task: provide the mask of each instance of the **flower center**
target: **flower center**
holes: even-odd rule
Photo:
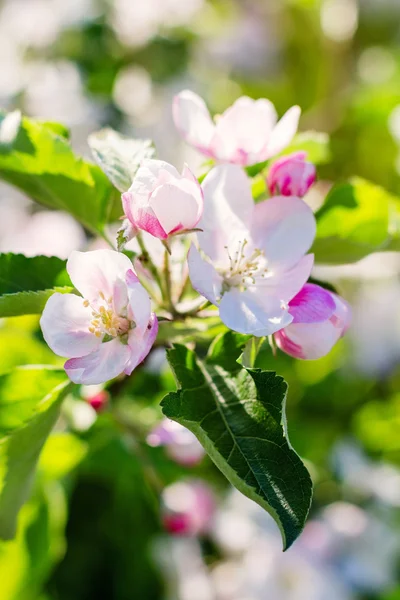
[[[266,266],[267,262],[264,251],[258,248],[254,248],[251,252],[246,252],[246,247],[248,243],[248,239],[238,240],[235,252],[231,251],[228,246],[225,246],[229,259],[230,264],[228,268],[221,269],[219,272],[223,276],[225,284],[229,287],[238,287],[241,291],[245,291],[249,285],[254,285],[258,277],[265,277],[268,271]]]
[[[118,315],[114,310],[112,297],[106,298],[103,292],[100,292],[100,305],[95,308],[92,305],[92,316],[93,318],[90,323],[89,330],[92,333],[97,337],[111,336],[113,338],[127,334],[134,324],[124,316]],[[83,303],[86,308],[91,304],[85,299]]]

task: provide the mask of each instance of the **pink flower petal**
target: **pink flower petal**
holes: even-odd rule
[[[316,232],[316,222],[312,211],[305,202],[298,198],[279,196],[264,201],[254,206],[251,233],[253,243],[265,252],[269,267],[274,268],[289,268],[299,261],[312,245]]]
[[[296,296],[289,302],[289,311],[293,318],[293,323],[313,323],[326,321],[332,316],[336,308],[336,303],[331,293],[318,285],[312,284],[306,284]]]
[[[214,261],[226,262],[228,258],[226,247],[232,234],[247,233],[250,224],[254,206],[249,180],[241,168],[234,165],[221,165],[211,170],[206,177],[202,185],[204,196],[204,213],[198,225],[204,232],[197,235],[201,249]]]
[[[125,281],[125,276],[127,271],[133,267],[128,257],[123,254],[112,250],[105,249],[95,250],[96,251],[84,252],[75,251],[71,253],[67,263],[67,270],[75,287],[79,290],[83,297],[91,302],[98,299],[100,291],[108,298],[113,296],[114,291],[114,287],[117,281]]]
[[[188,257],[189,275],[193,287],[197,291],[211,302],[216,305],[218,300],[217,300],[220,295],[222,286],[222,278],[211,264],[202,258],[199,252],[193,244],[189,250]]]
[[[117,337],[113,340],[100,344],[99,348],[86,356],[78,358],[72,358],[65,363],[64,367],[69,377],[74,383],[90,385],[103,383],[116,377],[123,372],[129,360],[130,352],[128,345],[124,345]]]
[[[88,354],[97,348],[101,342],[96,336],[89,332],[90,322],[92,318],[91,312],[92,308],[83,306],[84,298],[71,294],[65,294],[55,293],[48,300],[41,316],[40,323],[45,341],[52,350],[57,354],[64,357],[71,357],[82,356]]]
[[[215,127],[205,103],[199,96],[188,90],[184,90],[175,97],[173,103],[173,117],[175,125],[185,140],[190,144],[202,151],[207,151],[212,137],[214,133]]]
[[[126,280],[129,302],[128,315],[129,319],[134,320],[136,325],[136,330],[142,334],[147,328],[151,314],[151,302],[148,293],[140,283],[137,277],[132,270],[127,271]]]
[[[266,142],[270,137],[277,120],[277,115],[273,104],[268,100],[264,99],[256,100],[246,97],[241,97],[218,118],[214,135],[211,145],[212,151],[218,159],[242,165],[250,165],[261,161],[260,154],[264,147]]]
[[[269,297],[263,296],[250,289],[246,291],[240,291],[236,288],[234,288],[224,294],[219,306],[220,318],[229,328],[240,333],[249,334],[260,337],[270,335],[283,328],[291,322],[292,318],[287,309],[283,308],[282,305],[277,298],[273,296]]]
[[[158,330],[158,321],[156,315],[152,313],[146,329],[143,333],[136,329],[136,328],[130,331],[128,340],[129,352],[129,359],[125,367],[124,372],[129,376],[135,368],[146,358],[152,347],[157,336]]]
[[[293,106],[282,117],[275,127],[268,142],[265,150],[262,154],[262,160],[267,160],[267,159],[277,155],[289,145],[297,131],[301,112],[300,106]]]
[[[157,187],[152,194],[149,202],[152,209],[164,231],[168,234],[173,231],[177,231],[177,224],[180,224],[180,229],[191,229],[196,226],[200,217],[199,204],[202,204],[202,198],[200,190],[195,189],[186,191],[180,186],[174,183],[170,183]]]

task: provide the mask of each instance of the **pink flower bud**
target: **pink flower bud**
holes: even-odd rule
[[[214,494],[208,485],[202,481],[198,480],[175,483],[165,488],[162,497],[162,519],[165,529],[170,533],[176,535],[194,536],[206,533],[210,528],[215,511],[216,506]]]
[[[287,326],[274,334],[275,341],[280,349],[291,356],[301,359],[317,359],[326,355],[340,338],[345,334],[350,325],[351,317],[351,309],[347,302],[339,296],[317,285],[307,283],[301,290],[289,303],[289,312],[293,321]]]
[[[158,160],[144,160],[141,165],[129,190],[121,196],[126,217],[130,222],[134,229],[146,231],[155,237],[165,239],[172,234],[195,228],[202,215],[203,209],[203,196],[201,188],[196,178],[186,165],[180,175],[172,165]]]
[[[270,191],[271,195],[278,195],[303,197],[316,180],[316,171],[315,166],[311,163],[306,161],[306,152],[298,152],[283,157],[274,162],[270,168],[267,179],[267,184]]]
[[[96,412],[100,412],[105,409],[109,399],[109,395],[107,391],[103,390],[96,394],[87,398],[87,401],[92,407]]]

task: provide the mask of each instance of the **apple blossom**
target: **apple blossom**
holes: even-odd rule
[[[338,340],[344,335],[350,325],[351,309],[347,302],[336,294],[332,293],[317,285],[308,283],[301,290],[289,303],[289,312],[293,319],[291,323],[283,329],[277,332],[274,337],[279,348],[293,357],[303,359],[317,359],[327,354]]]
[[[169,419],[165,418],[151,431],[147,438],[147,443],[152,446],[165,446],[169,456],[178,463],[187,466],[193,466],[199,463],[204,456],[205,452],[202,446],[193,433],[178,423]]]
[[[269,335],[288,325],[293,319],[288,309],[288,303],[301,289],[309,277],[313,263],[313,254],[305,255],[313,241],[316,229],[315,218],[310,208],[298,197],[276,197],[255,205],[252,198],[250,183],[243,170],[236,165],[223,165],[215,168],[208,174],[203,183],[205,202],[204,213],[199,225],[202,231],[196,234],[202,255],[195,246],[191,246],[188,257],[189,273],[193,287],[212,303],[218,306],[221,320],[230,328],[241,333],[259,336]]]
[[[54,352],[69,359],[65,364],[65,369],[72,382],[86,384],[98,384],[109,380],[122,373],[129,375],[138,364],[144,360],[152,346],[158,331],[158,321],[151,309],[150,298],[133,271],[131,261],[124,255],[111,250],[102,249],[84,253],[77,251],[72,252],[67,263],[67,269],[73,284],[83,297],[72,294],[54,293],[46,303],[40,322],[45,341]]]
[[[227,162],[245,166],[252,165],[266,160],[278,154],[289,145],[297,130],[300,113],[300,108],[296,106],[291,107],[278,123],[277,112],[272,103],[266,99],[254,100],[248,97],[241,97],[219,117],[213,121],[203,100],[196,94],[188,90],[184,90],[175,96],[173,104],[173,116],[176,127],[186,141],[207,156],[221,162]]]
[[[216,509],[216,505],[214,495],[211,489],[207,484],[200,480],[192,480],[184,482],[177,482],[165,488],[162,495],[162,519],[165,527],[171,534],[193,536],[206,533],[209,529]]]
[[[307,152],[297,152],[292,154],[282,157],[275,161],[270,167],[267,179],[267,184],[271,194],[276,195],[290,196],[294,195],[299,197],[303,197],[314,182],[316,178],[316,170],[314,165],[306,160]]]
[[[202,215],[203,207],[203,197],[200,185],[190,169],[185,165],[181,174],[171,165],[164,161],[148,159],[142,162],[129,190],[122,195],[122,202],[126,217],[134,228],[146,231],[155,237],[165,239],[171,234],[195,228]]]

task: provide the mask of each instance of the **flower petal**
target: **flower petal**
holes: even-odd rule
[[[298,294],[307,281],[310,276],[314,260],[314,254],[308,254],[301,259],[298,263],[289,269],[277,269],[271,273],[271,276],[264,279],[258,278],[256,284],[257,294],[264,295],[275,296],[281,303],[287,303]]]
[[[333,326],[331,322],[328,320],[320,323],[300,323],[292,324],[275,334],[275,339],[279,348],[288,354],[296,358],[314,360],[325,356],[332,348],[341,336],[341,330]]]
[[[146,358],[152,347],[157,336],[158,330],[158,321],[156,315],[152,313],[146,329],[144,333],[142,333],[136,328],[129,333],[128,344],[130,353],[128,362],[125,367],[124,372],[129,376],[137,365],[138,365]]]
[[[336,303],[331,293],[318,285],[307,283],[300,291],[289,303],[289,311],[293,318],[293,323],[313,323],[326,321],[332,316],[336,308]]]
[[[277,196],[255,205],[251,229],[251,235],[254,244],[264,250],[268,263],[268,268],[289,268],[299,261],[312,245],[316,232],[316,222],[312,211],[306,203],[297,197],[291,197]]]
[[[151,314],[151,302],[148,293],[139,281],[133,270],[128,270],[126,277],[126,282],[128,289],[128,296],[129,300],[128,311],[128,315],[129,319],[134,320],[136,324],[136,330],[142,333],[147,329]]]
[[[250,224],[254,206],[249,180],[241,168],[234,165],[222,165],[216,167],[209,172],[202,185],[204,196],[204,211],[198,227],[204,231],[198,234],[198,238],[201,249],[214,261],[226,261],[228,257],[226,252],[226,248],[232,235],[238,236],[241,232],[247,232]]]
[[[215,127],[205,103],[198,95],[188,90],[184,90],[174,97],[173,104],[173,117],[175,125],[184,139],[190,144],[207,153],[208,148],[214,133]]]
[[[211,148],[217,159],[241,165],[248,165],[260,162],[260,154],[271,135],[277,120],[277,115],[273,104],[267,99],[254,100],[248,97],[241,97],[218,118],[213,139],[211,143]]]
[[[224,294],[219,306],[220,318],[229,328],[240,333],[249,334],[260,337],[270,335],[288,325],[292,321],[292,317],[289,313],[281,304],[277,298],[273,296],[269,297],[264,297],[251,290],[242,292],[234,288]]]
[[[123,345],[117,337],[113,340],[100,344],[99,348],[93,352],[85,356],[78,358],[72,358],[65,363],[64,367],[69,377],[73,383],[90,385],[103,383],[116,377],[123,372],[126,365],[129,360],[130,353],[128,345]]]
[[[196,190],[191,191],[183,189],[178,182],[175,182],[157,187],[150,198],[150,205],[163,229],[167,234],[184,229],[191,229],[196,226],[200,217],[199,210],[199,204],[202,203],[201,193]]]
[[[127,271],[132,268],[132,264],[128,257],[123,254],[112,250],[105,249],[93,250],[95,251],[83,252],[75,251],[71,253],[67,263],[67,270],[75,287],[78,289],[82,296],[91,302],[97,299],[100,292],[104,293],[106,297],[112,297],[114,292],[114,286],[118,280],[125,281],[125,276]]]
[[[210,263],[202,258],[199,252],[194,245],[191,245],[188,255],[189,276],[193,287],[196,291],[206,298],[212,303],[216,305],[221,292],[222,282],[222,278]]]
[[[83,306],[83,298],[72,294],[65,294],[55,293],[48,300],[41,316],[40,323],[45,341],[52,350],[58,355],[65,357],[70,357],[83,356],[91,352],[98,347],[101,342],[99,338],[89,332],[90,322],[92,318],[91,312],[91,308]]]
[[[300,106],[293,106],[282,117],[273,130],[261,160],[266,160],[278,154],[289,145],[297,131],[301,112]]]

